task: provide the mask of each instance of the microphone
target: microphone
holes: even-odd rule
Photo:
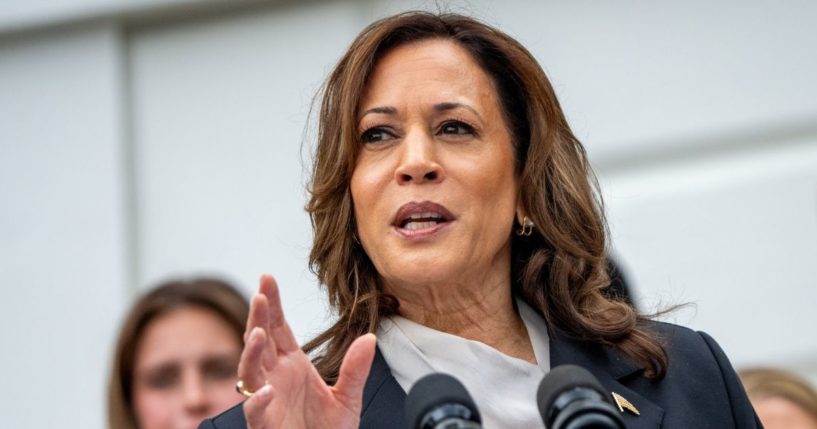
[[[409,429],[482,429],[481,417],[473,400],[463,385],[455,378],[449,375],[440,373],[435,373],[426,376],[417,381],[408,394],[406,401],[406,417]]]
[[[546,427],[550,429],[626,429],[620,415],[606,396],[603,389],[597,379],[588,371],[578,366],[572,365],[561,365],[550,371],[541,381],[537,391],[537,405]]]

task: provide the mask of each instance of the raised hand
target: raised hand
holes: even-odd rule
[[[283,314],[277,284],[271,275],[262,275],[260,282],[259,293],[253,297],[245,335],[245,345],[237,372],[246,389],[256,393],[242,405],[250,429],[281,429],[319,428],[356,429],[359,424],[363,388],[369,372],[375,351],[375,338],[373,334],[364,335],[353,342],[344,358],[337,383],[330,387],[324,382],[306,354],[300,349]]]

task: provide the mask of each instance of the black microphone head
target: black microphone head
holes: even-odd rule
[[[537,404],[545,425],[549,428],[558,428],[568,426],[569,421],[576,419],[583,415],[582,420],[589,422],[586,426],[578,422],[569,427],[618,428],[624,428],[623,423],[620,416],[613,407],[603,388],[596,378],[588,371],[581,367],[574,365],[561,365],[551,370],[541,381],[537,391]]]
[[[596,379],[590,372],[583,368],[575,365],[561,365],[549,371],[540,383],[537,392],[537,403],[542,414],[545,415],[546,411],[551,407],[558,396],[565,391],[577,387],[585,387],[593,390],[604,396],[604,391],[602,387]]]
[[[473,400],[461,382],[452,376],[441,373],[434,373],[423,377],[414,384],[408,394],[406,401],[406,418],[410,429],[415,429],[434,426],[429,424],[429,418],[436,421],[442,418],[454,417],[481,424],[481,418]]]

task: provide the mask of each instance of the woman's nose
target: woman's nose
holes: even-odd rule
[[[405,136],[402,143],[402,148],[400,163],[395,171],[395,178],[399,184],[418,184],[432,182],[440,182],[444,177],[444,171],[437,158],[435,143],[433,137],[424,131],[412,131]]]
[[[185,408],[189,414],[200,414],[206,412],[209,407],[209,402],[206,386],[203,379],[191,376],[186,379],[183,386],[184,404]]]

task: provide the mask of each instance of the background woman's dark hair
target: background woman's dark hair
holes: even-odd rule
[[[249,310],[248,301],[231,285],[218,279],[201,278],[185,281],[169,281],[161,284],[144,295],[135,302],[127,315],[121,328],[114,353],[108,392],[108,424],[111,429],[137,429],[137,425],[133,407],[132,393],[136,351],[142,336],[147,326],[158,317],[176,309],[188,307],[198,307],[212,311],[224,320],[230,327],[238,341],[243,345],[243,334]]]
[[[315,234],[310,260],[311,267],[328,291],[330,305],[339,313],[336,323],[303,347],[306,352],[315,352],[314,363],[327,382],[335,382],[343,355],[353,340],[362,334],[375,331],[381,318],[397,311],[398,301],[384,292],[375,269],[356,239],[352,200],[349,184],[360,146],[356,132],[359,103],[377,61],[397,46],[430,39],[449,40],[464,48],[493,80],[515,147],[515,166],[520,179],[521,201],[537,228],[531,237],[512,236],[512,275],[514,292],[542,313],[550,330],[576,339],[616,347],[643,367],[648,378],[664,377],[668,358],[659,340],[643,326],[646,320],[625,303],[606,298],[602,292],[609,284],[606,254],[606,224],[597,184],[584,150],[569,127],[551,85],[535,58],[517,41],[498,30],[469,17],[453,14],[409,12],[379,20],[362,31],[336,66],[324,87],[311,186],[311,198],[307,206]]]

